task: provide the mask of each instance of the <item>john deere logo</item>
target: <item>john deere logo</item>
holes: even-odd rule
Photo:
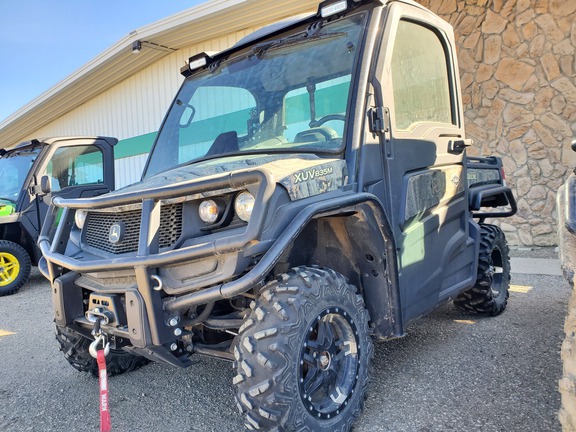
[[[122,239],[124,233],[123,224],[121,223],[115,223],[110,227],[109,234],[109,239],[110,243],[115,244],[120,243]]]

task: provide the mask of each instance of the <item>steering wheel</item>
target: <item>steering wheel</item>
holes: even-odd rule
[[[311,128],[316,127],[318,127],[325,123],[329,121],[335,120],[339,120],[344,122],[347,120],[346,119],[345,115],[339,114],[330,114],[325,116],[324,116],[317,120],[311,121],[309,125]]]

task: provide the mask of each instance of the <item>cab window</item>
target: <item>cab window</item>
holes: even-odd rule
[[[246,137],[249,132],[249,123],[247,119],[258,117],[255,98],[248,90],[242,88],[225,86],[206,86],[197,89],[187,105],[182,107],[182,116],[180,120],[179,147],[178,163],[180,163],[203,156],[209,152],[213,143],[222,131],[235,131],[238,138]],[[238,148],[234,149],[230,148],[229,151],[238,151]]]
[[[71,147],[64,147],[57,149],[48,164],[46,173],[51,179],[51,189],[54,191],[62,189],[69,186],[74,186],[90,184],[100,184],[104,182],[104,171],[103,156],[101,150],[93,146],[75,146]]]
[[[450,90],[450,79],[448,71],[448,61],[444,47],[441,40],[435,32],[425,26],[408,21],[400,21],[394,45],[391,66],[396,130],[408,131],[419,123],[428,122],[454,124],[454,118]]]
[[[304,87],[293,90],[287,93],[285,97],[285,131],[284,135],[288,142],[293,142],[298,139],[298,133],[314,126],[319,119],[322,123],[317,126],[334,131],[335,136],[342,137],[347,106],[347,102],[351,78],[350,74],[344,76],[314,84],[312,88]],[[313,92],[313,99],[311,100],[310,92]]]

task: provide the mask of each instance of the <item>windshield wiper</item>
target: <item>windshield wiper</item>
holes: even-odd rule
[[[337,32],[333,33],[317,34],[311,35],[305,34],[286,38],[267,41],[256,45],[252,48],[252,52],[259,58],[267,52],[283,48],[314,42],[324,42],[336,38],[341,38],[348,34],[344,32]]]

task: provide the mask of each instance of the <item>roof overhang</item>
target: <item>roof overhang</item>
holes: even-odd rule
[[[14,113],[0,124],[0,148],[10,148],[36,131],[116,85],[134,74],[173,52],[191,45],[250,27],[258,27],[286,17],[315,9],[319,0],[211,0],[207,2],[133,31],[85,65]],[[170,47],[166,50],[153,49],[144,44],[142,51],[136,56],[132,51],[132,44],[137,41],[144,41],[157,46]]]

